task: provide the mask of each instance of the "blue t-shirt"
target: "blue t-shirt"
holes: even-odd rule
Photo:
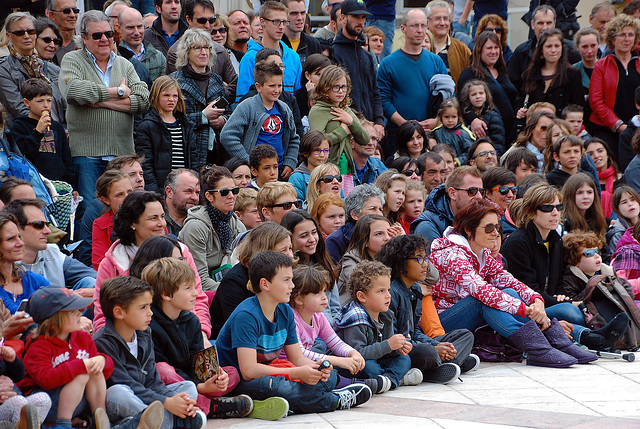
[[[5,290],[4,287],[0,287],[0,296],[6,308],[13,314],[17,311],[22,300],[29,299],[34,292],[41,287],[50,285],[49,281],[44,277],[27,270],[26,272],[20,273],[22,280],[23,294],[15,295]]]
[[[275,311],[275,322],[270,322],[264,315],[257,296],[254,296],[243,301],[233,312],[222,328],[216,340],[216,347],[218,352],[220,366],[232,365],[240,371],[236,349],[242,347],[255,349],[257,353],[257,363],[268,364],[277,358],[285,345],[298,343],[294,317],[291,307],[284,303],[278,304]]]
[[[283,137],[283,133],[284,121],[283,116],[278,107],[277,103],[274,103],[273,108],[269,109],[264,108],[269,116],[260,126],[260,131],[255,145],[262,144],[266,144],[274,147],[278,155],[278,162],[279,166],[282,166],[284,156]]]

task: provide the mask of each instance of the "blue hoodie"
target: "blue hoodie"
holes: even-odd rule
[[[454,215],[451,208],[451,204],[444,183],[432,190],[426,201],[424,212],[410,224],[410,233],[421,235],[432,241],[436,238],[442,237],[443,233],[447,227],[453,225]]]

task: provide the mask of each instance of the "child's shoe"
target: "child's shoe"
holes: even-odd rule
[[[366,385],[357,383],[345,387],[341,389],[331,391],[338,396],[338,400],[337,409],[340,410],[350,409],[366,402],[372,397],[372,390]]]
[[[194,417],[188,416],[185,418],[181,418],[177,416],[174,416],[174,429],[204,429],[207,423],[207,416],[201,411],[199,409]]]
[[[20,418],[16,425],[17,429],[36,429],[40,428],[39,418],[36,406],[30,403],[22,407],[20,414]]]
[[[142,413],[138,425],[136,429],[157,429],[161,427],[164,419],[164,408],[163,404],[159,401],[153,401]]]
[[[464,373],[477,369],[480,363],[480,360],[478,356],[472,353],[469,354],[469,355],[460,367],[462,373]]]
[[[411,368],[400,381],[400,385],[405,386],[415,386],[421,384],[423,381],[423,375],[421,371],[417,368]]]
[[[277,420],[288,415],[289,409],[289,404],[287,400],[281,397],[271,397],[264,400],[253,400],[253,410],[248,414],[248,418],[252,418],[266,420]]]
[[[109,419],[105,410],[101,408],[98,408],[94,413],[94,420],[95,428],[98,429],[111,429],[111,427]]]
[[[423,381],[428,382],[446,384],[453,380],[457,379],[461,373],[461,369],[456,363],[447,362],[433,369],[428,370],[423,372]]]
[[[241,395],[234,397],[219,397],[211,398],[211,402],[210,411],[208,415],[209,418],[240,418],[249,415],[253,409],[253,400],[247,395]]]
[[[364,379],[354,379],[353,382],[367,385],[371,389],[372,393],[377,394],[381,394],[387,392],[391,387],[391,380],[387,377],[379,375],[372,378]]]

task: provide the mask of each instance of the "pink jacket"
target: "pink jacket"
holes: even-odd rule
[[[490,254],[489,250],[485,248],[482,255],[483,264],[472,251],[466,239],[458,234],[450,234],[450,227],[444,232],[444,237],[434,240],[429,258],[437,269],[440,275],[438,282],[433,287],[433,293],[437,310],[440,314],[462,299],[470,295],[490,307],[515,315],[526,316],[526,304],[530,304],[537,298],[543,300],[541,296],[507,272]],[[505,293],[500,289],[511,288],[518,292],[524,302]]]
[[[94,318],[93,322],[95,331],[103,327],[105,323],[105,319],[100,304],[100,288],[103,281],[118,276],[128,276],[131,263],[123,245],[120,245],[120,240],[116,240],[110,247],[100,265],[97,271],[95,286]],[[180,243],[183,256],[188,264],[192,267],[195,273],[196,282],[195,286],[198,294],[193,312],[200,320],[202,330],[209,338],[211,334],[211,323],[207,296],[203,292],[201,281],[191,253],[186,245]]]

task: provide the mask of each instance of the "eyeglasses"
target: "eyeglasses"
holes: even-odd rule
[[[627,38],[633,39],[636,36],[635,33],[620,33],[615,35],[614,36],[614,37]]]
[[[226,197],[228,196],[230,192],[234,195],[238,194],[240,190],[240,187],[235,187],[228,189],[230,188],[216,189],[207,191],[207,192],[214,193],[216,192],[220,194],[221,197]]]
[[[46,221],[34,221],[32,222],[28,222],[24,224],[21,225],[24,227],[26,227],[28,225],[32,226],[34,229],[38,230],[42,230],[47,225]]]
[[[223,26],[223,27],[217,29],[213,29],[211,30],[211,34],[214,35],[219,33],[222,34],[226,34],[227,32],[227,28]]]
[[[200,17],[195,19],[198,24],[204,25],[208,22],[210,24],[214,24],[216,20],[216,17],[212,17],[208,18],[204,17]]]
[[[57,10],[50,10],[53,12],[60,12],[67,15],[71,13],[72,12],[75,14],[79,14],[80,10],[79,8],[63,8],[65,9]]]
[[[478,226],[478,228],[484,228],[485,233],[490,234],[495,230],[499,231],[498,232],[498,233],[502,233],[502,226],[499,222],[495,224],[491,223],[484,226]]]
[[[115,34],[116,33],[112,30],[108,30],[110,31],[100,32],[95,32],[91,34],[90,35],[93,40],[101,40],[104,35],[107,39],[113,38]]]
[[[26,30],[22,29],[23,30],[8,31],[6,32],[16,36],[21,37],[25,35],[25,33],[32,35],[36,34],[36,30],[35,28],[31,28]]]
[[[62,45],[62,40],[57,38],[45,37],[39,37],[45,44],[49,44],[53,42],[55,45],[60,46]]]
[[[445,22],[445,23],[450,21],[450,17],[448,16],[434,16],[436,17],[432,17],[426,18],[430,21],[440,21]]]
[[[296,208],[300,208],[302,204],[302,201],[296,201],[292,202],[287,202],[276,204],[267,205],[266,207],[270,208],[274,208],[279,207],[284,209],[285,210],[290,210],[294,205]]]
[[[486,194],[487,190],[484,188],[472,187],[470,187],[465,189],[463,188],[453,188],[456,190],[462,191],[466,191],[469,197],[475,196],[478,192],[483,198]]]
[[[313,149],[312,152],[313,154],[318,155],[323,154],[327,154],[327,155],[331,153],[331,149],[329,148],[325,148],[327,149]]]
[[[406,24],[405,26],[409,28],[416,29],[420,28],[421,29],[425,29],[427,28],[427,24],[425,23],[415,23],[413,24]]]
[[[599,249],[597,248],[594,248],[590,249],[586,249],[581,253],[586,257],[592,257],[596,254],[600,255],[601,253]]]
[[[481,158],[485,157],[489,155],[497,156],[497,152],[496,150],[493,150],[489,151],[484,151],[480,152],[474,156],[474,160],[476,158]]]
[[[282,25],[287,26],[289,25],[291,21],[289,20],[285,20],[273,19],[263,18],[263,19],[272,23],[277,27],[279,27]]]
[[[494,32],[500,34],[504,33],[503,32],[503,27],[499,26],[495,26],[497,27],[487,27],[482,31],[489,31]]]
[[[207,51],[207,49],[210,53],[212,51],[212,47],[210,46],[193,46],[188,49],[200,52]]]
[[[414,174],[418,176],[422,175],[420,170],[416,168],[417,169],[412,170],[410,169],[402,171],[402,175],[403,174],[408,177],[410,177]]]
[[[349,90],[351,86],[347,85],[333,85],[332,88],[333,92],[345,92]]]
[[[540,205],[537,209],[544,213],[549,213],[553,211],[555,209],[559,212],[563,210],[563,204],[561,203],[556,205],[550,204],[544,204]]]
[[[406,259],[417,261],[419,265],[423,265],[424,263],[428,261],[428,257],[418,256],[416,257],[410,257]]]
[[[508,187],[506,186],[497,186],[493,188],[492,187],[492,191],[496,191],[497,190],[502,195],[507,195],[510,191],[514,196],[519,190],[519,186]]]
[[[323,182],[328,184],[333,182],[333,180],[336,180],[341,183],[342,181],[342,176],[338,174],[339,175],[325,175],[318,179],[318,182],[322,181]]]

